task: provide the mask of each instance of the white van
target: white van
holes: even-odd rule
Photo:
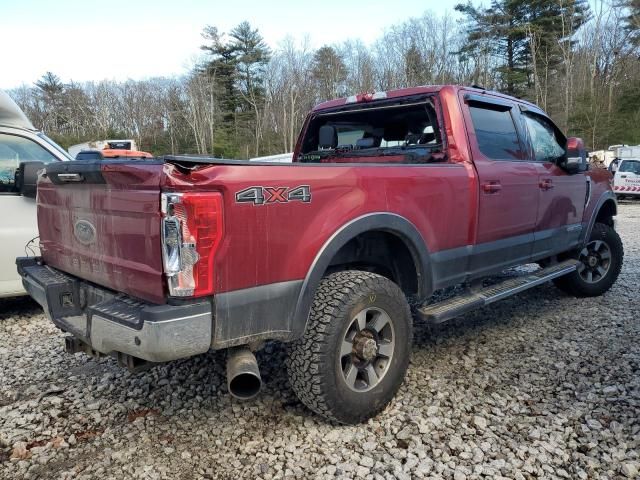
[[[37,173],[46,163],[71,160],[70,156],[58,145],[35,128],[16,104],[6,93],[0,90],[0,207],[5,215],[5,221],[0,224],[0,297],[7,297],[25,294],[20,277],[17,272],[15,260],[19,256],[38,254],[38,233],[36,203],[36,191]]]
[[[614,177],[614,191],[618,198],[622,198],[628,196],[640,198],[640,159],[625,159],[620,162]]]

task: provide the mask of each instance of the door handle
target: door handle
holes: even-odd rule
[[[484,193],[489,194],[493,194],[497,193],[501,191],[502,187],[499,181],[489,181],[489,182],[482,184],[482,189]]]
[[[539,182],[539,188],[543,190],[548,190],[554,188],[554,187],[553,183],[551,179],[544,179]]]

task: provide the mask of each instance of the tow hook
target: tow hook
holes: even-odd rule
[[[94,350],[91,346],[79,339],[71,335],[64,337],[65,345],[65,349],[66,353],[72,354],[79,353],[84,353],[95,358],[99,358],[102,354]]]
[[[120,352],[114,352],[119,365],[128,369],[130,372],[135,373],[147,370],[157,364]],[[105,356],[104,354],[93,349],[90,345],[71,335],[69,335],[64,338],[65,342],[65,351],[70,354],[83,353],[97,359]]]

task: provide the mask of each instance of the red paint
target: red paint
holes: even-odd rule
[[[539,207],[536,223],[536,230],[544,230],[581,222],[584,214],[584,202],[587,194],[586,175],[582,173],[570,175],[553,163],[546,162],[544,163],[534,163],[538,177],[539,185],[538,199]]]
[[[447,155],[445,162],[415,165],[393,163],[394,158],[367,159],[368,165],[354,165],[358,158],[348,159],[348,163],[291,165],[203,165],[188,173],[171,164],[147,165],[141,162],[102,167],[107,185],[73,185],[55,186],[45,179],[39,186],[39,221],[45,261],[53,266],[99,284],[154,302],[163,302],[167,291],[163,281],[160,242],[160,192],[220,192],[224,233],[215,253],[206,260],[214,269],[212,292],[223,292],[283,281],[303,279],[321,248],[337,230],[355,218],[371,212],[393,212],[409,220],[420,232],[430,252],[497,240],[550,227],[558,223],[575,223],[589,217],[595,202],[583,213],[584,192],[576,188],[577,176],[569,176],[556,166],[527,161],[515,162],[493,161],[479,152],[460,87],[421,87],[387,92],[387,99],[410,95],[434,94]],[[73,236],[73,224],[80,217],[96,224],[98,240],[91,248],[79,245]],[[236,202],[235,193],[254,186],[264,187],[265,201],[263,205]],[[307,184],[311,191],[312,202],[286,201],[285,190]],[[610,187],[608,172],[592,171],[593,199]],[[345,105],[345,98],[318,105],[310,115],[323,109]],[[539,182],[551,182],[555,188],[541,190]],[[295,160],[300,148],[300,140],[294,155]],[[375,164],[380,159],[387,165]]]
[[[593,168],[587,172],[587,176],[591,178],[592,191],[591,194],[591,201],[584,210],[583,215],[583,221],[585,221],[591,217],[597,205],[596,204],[597,200],[607,191],[612,191],[611,184],[613,176],[607,169],[599,168]]]
[[[91,184],[53,185],[49,179],[42,179],[38,186],[38,223],[43,257],[49,265],[101,285],[155,302],[164,302],[165,295],[160,244],[160,198],[158,186],[161,178],[162,166],[135,162],[135,163],[104,166],[103,172],[107,185]],[[73,226],[80,219],[91,222],[96,228],[96,242],[89,245],[83,245],[74,237]]]

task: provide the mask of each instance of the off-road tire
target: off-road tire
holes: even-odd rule
[[[609,290],[618,277],[622,267],[624,251],[622,242],[617,232],[611,226],[601,223],[595,223],[592,230],[588,243],[598,240],[603,242],[608,246],[611,256],[611,263],[606,273],[596,283],[589,283],[576,271],[564,276],[558,278],[554,280],[555,285],[560,289],[569,294],[578,297],[585,297],[600,296]],[[570,258],[579,258],[580,252],[578,251],[571,255]]]
[[[300,400],[311,410],[328,419],[347,424],[360,423],[378,414],[394,397],[402,383],[409,363],[412,340],[412,320],[408,303],[404,294],[394,282],[382,276],[368,272],[351,270],[330,274],[323,279],[316,291],[304,337],[289,346],[287,364],[290,385]],[[340,347],[354,317],[363,309],[383,309],[391,320],[394,331],[395,347],[386,371],[377,384],[367,391],[355,391],[349,387],[340,364],[341,360]]]

